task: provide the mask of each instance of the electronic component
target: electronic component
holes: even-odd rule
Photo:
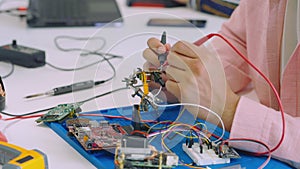
[[[123,136],[122,140],[121,141],[121,147],[117,147],[115,159],[116,169],[128,169],[137,168],[141,169],[156,168],[162,169],[167,168],[172,168],[178,165],[178,161],[179,159],[177,155],[173,153],[168,153],[158,152],[153,146],[149,145],[147,138],[136,136]]]
[[[35,121],[39,123],[42,122],[48,122],[61,121],[65,119],[66,118],[73,118],[78,115],[78,114],[81,110],[80,106],[82,105],[79,103],[73,103],[71,104],[61,104],[51,110],[47,113],[42,116]]]
[[[46,169],[48,168],[48,164],[47,157],[45,154],[38,150],[27,150],[23,148],[16,146],[15,145],[0,141],[0,165],[2,165],[2,169]]]
[[[239,154],[231,147],[228,147],[230,146],[223,144],[225,145],[219,145],[214,147],[216,154],[220,155],[219,156],[219,157],[224,158],[240,158]]]
[[[160,75],[161,75],[161,71],[159,70],[155,70],[143,71],[142,69],[138,68],[137,67],[137,71],[136,71],[131,75],[123,80],[126,84],[126,86],[131,88],[134,90],[134,94],[132,94],[132,98],[133,97],[137,96],[141,98],[140,103],[135,105],[133,105],[132,119],[132,124],[134,128],[134,130],[140,130],[143,128],[143,124],[141,122],[141,117],[140,115],[141,111],[147,112],[149,109],[150,104],[154,109],[157,109],[157,106],[155,102],[154,103],[154,98],[149,95],[149,82],[153,81],[160,84],[160,85],[164,87],[166,85],[165,84]],[[138,84],[138,80],[140,80],[142,84],[143,88],[143,90],[139,87],[141,86],[136,84]],[[161,38],[164,39],[166,38]]]
[[[120,125],[116,124],[109,124],[108,121],[103,121],[97,122],[99,121],[92,120],[85,118],[77,118],[73,119],[70,119],[66,121],[67,128],[70,135],[75,136],[78,141],[86,151],[93,151],[98,150],[115,148],[120,142],[122,135],[126,133],[125,132],[121,127]]]
[[[231,158],[240,158],[239,154],[232,148],[231,148],[226,145],[208,145],[196,143],[191,144],[193,145],[187,144],[183,144],[182,147],[183,149],[196,165],[201,166],[216,164],[220,164],[229,163]],[[222,148],[222,149],[219,148],[223,147]]]
[[[139,68],[137,68],[137,70],[131,75],[127,78],[126,78],[122,81],[125,82],[127,87],[134,89],[134,94],[132,94],[132,97],[139,96],[141,99],[139,106],[139,110],[142,111],[148,111],[148,106],[151,105],[155,110],[157,107],[155,103],[154,104],[153,98],[149,96],[149,87],[148,83],[151,81],[153,81],[160,84],[163,88],[165,85],[165,84],[161,77],[160,78],[161,72],[160,70],[153,70],[145,71]],[[142,89],[141,90],[139,85],[135,86],[138,82],[139,79],[142,82],[143,90]]]
[[[18,46],[16,40],[13,40],[12,44],[5,45],[0,47],[0,61],[5,61],[10,62],[17,65],[25,67],[32,68],[43,66],[45,65],[45,53],[44,51],[32,48],[19,45]]]
[[[4,110],[5,106],[5,95],[6,95],[4,86],[1,76],[0,77],[0,111]]]

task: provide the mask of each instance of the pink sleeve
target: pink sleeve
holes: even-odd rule
[[[249,69],[247,63],[230,48],[224,41],[219,38],[215,37],[212,42],[213,47],[217,52],[223,64],[227,79],[228,82],[231,88],[234,92],[238,92],[242,90],[247,87],[250,81],[249,74]],[[245,10],[246,6],[245,1],[241,1],[240,5],[236,8],[228,21],[223,24],[219,33],[226,37],[234,46],[246,56],[247,56],[247,49],[246,51],[247,42],[246,44],[247,39],[246,35],[247,35],[246,19],[247,19]]]
[[[281,136],[282,130],[282,121],[280,112],[276,111],[250,99],[246,97],[242,96],[240,100],[236,111],[231,130],[230,134],[230,138],[248,138],[255,139],[261,141],[265,143],[272,149],[278,143]],[[285,114],[285,119],[286,125],[285,136],[281,146],[271,155],[294,166],[294,167],[300,168],[300,158],[299,154],[300,150],[300,146],[297,146],[300,139],[300,122],[300,118],[295,117]],[[241,144],[234,144],[240,148],[247,150],[258,151],[262,152],[267,151],[261,147],[257,145]]]
[[[0,132],[0,141],[7,142],[7,138],[3,135],[1,131]]]

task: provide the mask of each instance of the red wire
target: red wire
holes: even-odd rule
[[[17,10],[20,11],[27,11],[27,7],[18,7]]]
[[[228,139],[222,142],[222,145],[231,141],[235,141],[239,142],[240,141],[247,141],[257,143],[262,145],[269,151],[267,151],[268,156],[267,160],[258,168],[260,169],[264,168],[268,163],[270,161],[271,157],[271,151],[268,145],[263,142],[262,142],[258,140],[253,139],[237,138],[230,138],[232,139]],[[259,154],[255,153],[253,154],[257,156],[260,155],[262,154]]]
[[[275,147],[270,150],[270,152],[273,152],[279,148],[283,141],[285,134],[285,123],[284,112],[281,100],[279,95],[276,89],[270,80],[249,60],[230,42],[225,37],[220,34],[214,33],[210,33],[212,34],[209,34],[195,42],[193,43],[198,46],[200,46],[201,45],[208,40],[213,37],[216,36],[220,38],[226,42],[235,52],[251,66],[256,72],[260,74],[269,85],[274,93],[278,102],[282,120],[282,132],[281,137],[279,141]],[[270,153],[268,152],[259,152],[256,154],[260,155],[264,155]],[[245,138],[245,140],[250,140],[246,138]]]
[[[37,115],[25,116],[18,116],[10,118],[2,119],[2,120],[6,121],[20,119],[26,119],[40,117],[43,115],[39,114],[41,115]]]
[[[146,137],[147,137],[148,134],[145,132],[138,130],[134,130],[129,134],[133,135],[136,134],[140,134]]]

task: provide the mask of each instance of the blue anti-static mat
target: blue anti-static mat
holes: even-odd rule
[[[100,169],[114,169],[114,155],[110,153],[105,151],[101,151],[90,153],[85,151],[77,141],[74,137],[69,137],[67,129],[64,122],[60,123],[52,122],[54,123],[47,123],[47,125],[75,149],[95,166]],[[214,165],[208,166],[214,169],[219,168],[237,165],[247,168],[258,168],[266,159],[266,157],[256,157],[244,154],[240,152],[241,158],[239,159],[232,159],[230,164]],[[131,117],[132,107],[123,107],[117,108],[110,109],[91,112],[86,112],[87,114],[94,113],[92,114],[99,113],[111,115],[121,115]],[[161,114],[159,120],[163,121],[168,120],[175,120],[181,110],[179,106],[166,108],[165,110],[161,110]],[[172,150],[174,152],[178,155],[180,159],[186,163],[191,163],[192,161],[183,151],[181,147],[182,143],[185,142],[185,139],[180,138],[180,144],[174,144]],[[130,125],[132,121],[128,121],[123,119],[112,119],[100,117],[90,117],[83,117],[88,118],[96,120],[106,120],[112,123],[118,123],[123,126]],[[289,166],[274,159],[271,159],[270,163],[264,168],[271,169],[277,168],[280,169],[292,168]],[[192,121],[192,117],[188,111],[184,111],[179,121],[185,123],[189,123]],[[156,112],[150,111],[148,112],[142,113],[142,119],[153,119],[158,116]],[[178,143],[179,136],[175,136],[178,137],[171,140],[166,139],[165,142],[168,146],[173,143]],[[160,143],[155,142],[156,138],[151,142],[158,150],[162,150]],[[221,135],[221,129],[217,127],[213,134]],[[216,127],[211,124],[206,123],[209,129]],[[179,166],[175,168],[178,169],[189,168],[184,166]],[[226,133],[224,138],[228,138],[229,134],[230,133]],[[156,140],[160,140],[159,138]]]

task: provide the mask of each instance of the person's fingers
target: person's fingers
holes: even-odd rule
[[[165,44],[165,45],[160,42],[161,41],[155,38],[150,38],[147,42],[149,48],[145,49],[143,53],[143,56],[145,60],[149,61],[149,62],[157,67],[161,65],[160,64],[158,60],[158,55],[161,54],[165,53],[171,49],[171,45],[169,44]]]
[[[185,41],[179,41],[177,42],[172,46],[171,51],[182,55],[190,58],[198,58],[197,53],[196,55],[196,51],[194,51],[194,47],[193,44],[190,43]]]
[[[163,73],[159,76],[161,76],[162,80],[166,82],[168,79],[167,75],[165,74],[167,73]]]
[[[169,79],[166,83],[166,89],[179,100],[180,100],[181,96],[179,84],[177,82],[170,80]]]
[[[170,51],[171,50],[171,46],[168,42],[167,44],[165,44],[166,51]]]
[[[166,74],[168,79],[174,81],[178,83],[184,82],[190,77],[187,77],[188,75],[186,70],[179,69],[175,67],[171,66],[168,66],[166,69]]]
[[[147,61],[147,63],[146,61],[143,65],[143,70],[147,70],[147,71],[151,70],[155,70],[158,68],[156,66]]]
[[[197,64],[198,60],[199,62],[199,58],[198,56],[192,48],[186,44],[184,43],[186,42],[179,41],[173,46],[170,53],[169,54],[168,59],[167,57],[168,64],[179,69],[185,70],[195,67],[192,65]]]
[[[156,54],[150,49],[148,48],[144,50],[143,55],[144,59],[146,60],[156,67],[160,66],[160,65],[157,54]]]
[[[187,62],[190,63],[190,61],[186,61],[189,59],[184,59],[185,56],[183,56],[179,54],[171,52],[168,57],[168,66],[176,68],[182,70],[187,70],[188,68]]]
[[[165,48],[164,44],[161,43],[160,40],[159,40],[156,38],[150,38],[147,42],[149,48],[154,49],[155,49],[156,52],[160,52],[162,53],[166,52],[166,48]]]

